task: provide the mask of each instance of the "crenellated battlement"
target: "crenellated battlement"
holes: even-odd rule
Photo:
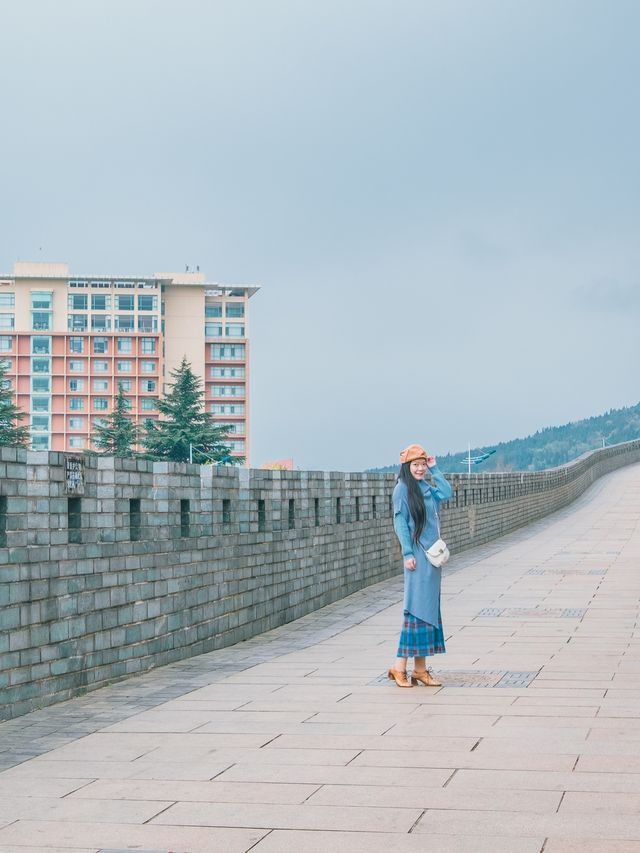
[[[15,716],[137,672],[236,643],[297,618],[401,571],[401,564],[392,526],[390,503],[396,476],[389,474],[251,470],[1,448],[0,453],[0,718]],[[559,468],[533,473],[452,475],[454,493],[442,512],[443,534],[454,554],[492,540],[568,505],[601,475],[640,460],[640,439],[595,451]]]

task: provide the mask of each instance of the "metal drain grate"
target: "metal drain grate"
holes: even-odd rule
[[[434,672],[442,682],[444,687],[451,688],[458,687],[505,688],[527,688],[537,675],[538,671],[473,670],[447,670],[434,667]],[[386,672],[369,683],[370,686],[386,686],[395,687],[394,683],[388,677]]]
[[[557,608],[553,609],[531,608],[484,608],[476,616],[481,617],[533,618],[582,618],[586,612],[586,608]]]

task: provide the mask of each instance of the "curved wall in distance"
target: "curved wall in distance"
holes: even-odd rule
[[[390,500],[396,476],[387,474],[267,471],[165,463],[0,448],[0,720],[12,717],[144,670],[235,643],[297,618],[401,571],[401,561],[392,528]],[[596,451],[560,468],[534,473],[454,475],[454,494],[443,510],[443,534],[453,552],[472,548],[548,514],[572,502],[596,479],[620,466],[640,461],[640,440]]]

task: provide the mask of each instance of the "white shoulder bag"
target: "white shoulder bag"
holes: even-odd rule
[[[449,550],[446,544],[440,534],[440,528],[439,513],[435,509],[438,531],[438,539],[427,549],[423,548],[425,555],[429,561],[434,567],[439,568],[447,562],[450,556]]]

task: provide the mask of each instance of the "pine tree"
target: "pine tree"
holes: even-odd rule
[[[5,378],[6,368],[4,362],[0,361],[0,446],[19,447],[26,446],[29,441],[29,427],[25,426],[20,426],[18,422],[24,418],[25,414],[13,401],[13,393],[10,380]]]
[[[150,419],[145,422],[145,432],[142,442],[150,458],[184,462],[192,460],[196,462],[213,462],[225,460],[235,465],[244,460],[230,456],[231,450],[225,443],[227,432],[225,427],[217,424],[204,409],[204,396],[200,380],[192,371],[190,364],[184,356],[180,367],[170,373],[175,380],[171,385],[171,391],[156,403],[161,418],[156,421]]]
[[[96,424],[93,436],[93,443],[97,450],[102,451],[102,455],[109,455],[121,457],[131,457],[135,455],[133,448],[137,441],[137,428],[132,418],[128,414],[128,402],[120,383],[114,407],[105,424]]]

